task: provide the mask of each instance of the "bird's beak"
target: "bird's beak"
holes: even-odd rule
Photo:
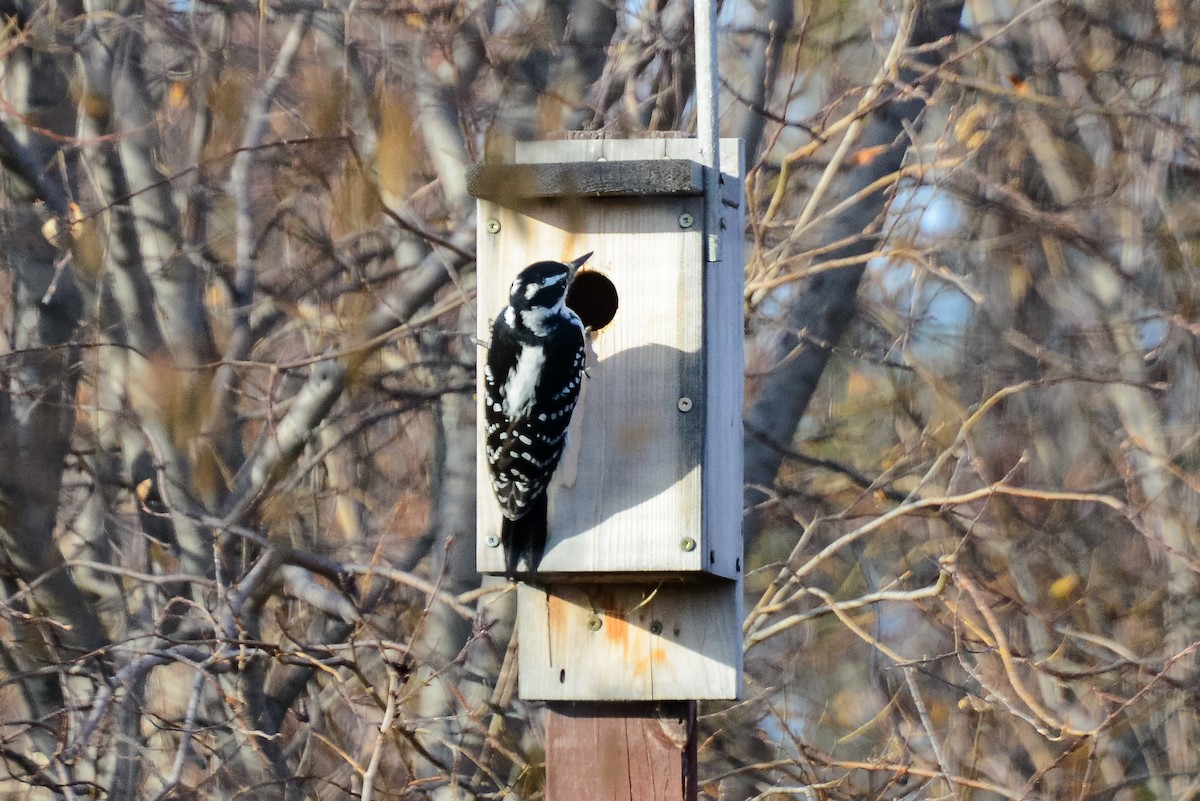
[[[578,270],[593,254],[593,252],[589,252],[568,263],[569,269],[569,278],[573,280]]]

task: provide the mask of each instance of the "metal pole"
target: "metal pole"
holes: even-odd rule
[[[719,86],[717,50],[716,0],[694,0],[695,59],[696,67],[697,134],[705,172],[704,188],[706,211],[706,249],[708,262],[719,262],[719,247],[721,212],[718,106]]]

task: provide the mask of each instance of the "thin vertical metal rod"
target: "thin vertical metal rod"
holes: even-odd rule
[[[705,170],[706,244],[707,262],[719,262],[719,249],[721,210],[718,105],[719,87],[717,48],[717,17],[716,0],[693,0],[694,7],[697,119],[697,133]]]

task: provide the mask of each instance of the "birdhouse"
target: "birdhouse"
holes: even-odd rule
[[[568,300],[590,329],[587,373],[571,424],[568,443],[549,490],[549,539],[538,573],[611,576],[635,574],[736,576],[741,569],[743,281],[740,157],[737,140],[725,142],[728,198],[722,209],[728,239],[717,262],[706,261],[702,165],[677,153],[697,150],[695,139],[626,140],[577,140],[518,144],[514,164],[477,167],[470,175],[471,189],[478,198],[478,336],[486,344],[492,320],[506,303],[509,284],[523,267],[544,259],[568,261],[590,251],[593,255],[575,279]],[[501,515],[490,488],[481,446],[478,468],[478,564],[481,572],[503,573],[504,561],[499,539]]]
[[[567,301],[589,328],[587,370],[569,430],[568,443],[548,490],[548,542],[537,568],[538,587],[522,588],[521,696],[527,698],[733,698],[740,678],[740,586],[742,546],[743,214],[740,140],[721,141],[721,189],[706,207],[705,172],[697,139],[627,140],[597,139],[518,143],[510,163],[478,165],[467,174],[470,191],[478,198],[478,337],[486,344],[493,320],[508,301],[508,286],[525,266],[543,260],[569,261],[589,252],[593,254],[572,282]],[[477,562],[481,573],[504,573],[500,512],[490,486],[481,429],[479,449]],[[611,668],[626,676],[629,640],[648,654],[643,685],[621,689],[595,685],[596,654],[567,637],[612,636],[619,627],[626,642],[610,654]],[[688,662],[712,625],[728,630],[709,668]],[[526,649],[542,653],[535,668],[526,666]],[[556,639],[555,625],[567,626]]]

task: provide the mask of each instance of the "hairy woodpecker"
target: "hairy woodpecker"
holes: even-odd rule
[[[589,253],[570,262],[541,261],[524,268],[510,286],[509,301],[494,320],[484,373],[485,389],[486,453],[492,487],[503,514],[501,540],[505,550],[506,574],[513,579],[521,557],[527,554],[529,571],[534,575],[547,541],[547,487],[565,447],[568,426],[577,400],[586,363],[584,326],[577,314],[565,305],[566,291],[578,268],[593,254]]]

